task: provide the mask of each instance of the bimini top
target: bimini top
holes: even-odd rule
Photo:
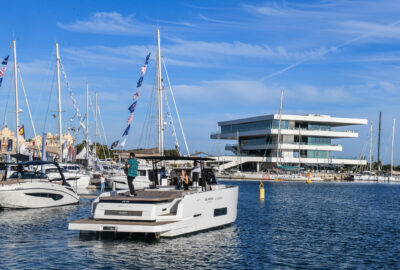
[[[156,160],[181,160],[198,161],[211,161],[216,159],[205,157],[200,157],[176,156],[144,156],[142,157],[135,157],[139,159]]]
[[[32,161],[16,163],[1,163],[4,165],[17,166],[15,165],[22,166],[37,166],[49,164],[53,164],[57,166],[58,164],[58,162],[50,161],[36,160],[32,160]]]

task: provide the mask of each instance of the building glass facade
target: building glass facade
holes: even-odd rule
[[[263,130],[278,129],[279,127],[279,120],[269,120],[265,121],[259,121],[246,123],[229,125],[225,125],[221,126],[221,132],[222,134],[242,132],[258,130]],[[289,127],[289,121],[287,120],[281,120],[281,129],[288,129]]]

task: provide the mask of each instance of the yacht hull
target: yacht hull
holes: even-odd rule
[[[19,182],[14,184],[6,183],[0,183],[0,208],[11,208],[15,209],[36,208],[41,208],[59,206],[72,204],[76,204],[79,202],[79,198],[75,192],[62,185],[46,182]]]
[[[161,237],[173,237],[219,227],[233,223],[236,219],[237,215],[238,187],[234,186],[216,185],[213,190],[204,192],[198,191],[186,193],[181,197],[175,198],[174,200],[154,203],[132,203],[120,202],[122,203],[99,202],[95,207],[93,218],[74,221],[69,223],[69,229],[74,230],[98,232],[118,232],[141,233],[145,234],[149,233]],[[120,213],[127,213],[124,217]],[[140,212],[140,215],[134,214]]]

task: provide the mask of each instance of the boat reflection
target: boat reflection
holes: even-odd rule
[[[72,249],[81,248],[89,249],[95,258],[92,258],[103,266],[102,262],[108,265],[107,258],[113,258],[112,264],[119,264],[116,260],[120,262],[126,262],[125,267],[133,266],[138,267],[145,266],[155,268],[168,268],[200,267],[208,265],[214,261],[232,260],[232,258],[240,258],[239,248],[238,231],[235,224],[223,228],[206,231],[175,238],[162,238],[158,241],[146,238],[138,238],[134,236],[128,237],[121,239],[121,233],[115,236],[102,234],[101,241],[97,234],[78,234],[68,240],[68,247]],[[148,258],[152,258],[150,265]]]
[[[65,217],[71,215],[73,211],[77,209],[77,205],[68,205],[70,206],[54,207],[47,208],[27,209],[0,209],[0,225],[3,226],[18,227],[22,225],[36,226],[47,223],[51,222],[58,219],[65,219]]]

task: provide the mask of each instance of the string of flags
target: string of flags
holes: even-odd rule
[[[2,67],[1,65],[0,74],[0,87],[1,87],[4,75],[5,75],[6,68],[7,62],[8,64],[9,55],[6,57],[5,57],[1,63]]]
[[[73,116],[70,119],[71,124],[77,116],[80,126],[78,129],[78,132],[81,128],[87,132],[86,127],[84,123],[84,119],[80,113],[78,108],[77,103],[71,88],[66,74],[60,58],[60,65],[61,69],[66,85],[69,92],[70,97],[72,101],[75,112]]]
[[[145,60],[145,64],[140,68],[141,75],[138,81],[136,86],[137,90],[133,96],[133,101],[131,105],[128,108],[130,115],[126,123],[126,127],[122,135],[122,139],[120,142],[119,140],[112,143],[111,148],[112,149],[116,148],[119,144],[120,149],[125,147],[126,139],[126,137],[129,133],[131,125],[131,121],[133,120],[134,116],[135,109],[140,95],[141,88],[143,81],[146,72],[150,57],[151,53],[150,53],[146,56]]]

